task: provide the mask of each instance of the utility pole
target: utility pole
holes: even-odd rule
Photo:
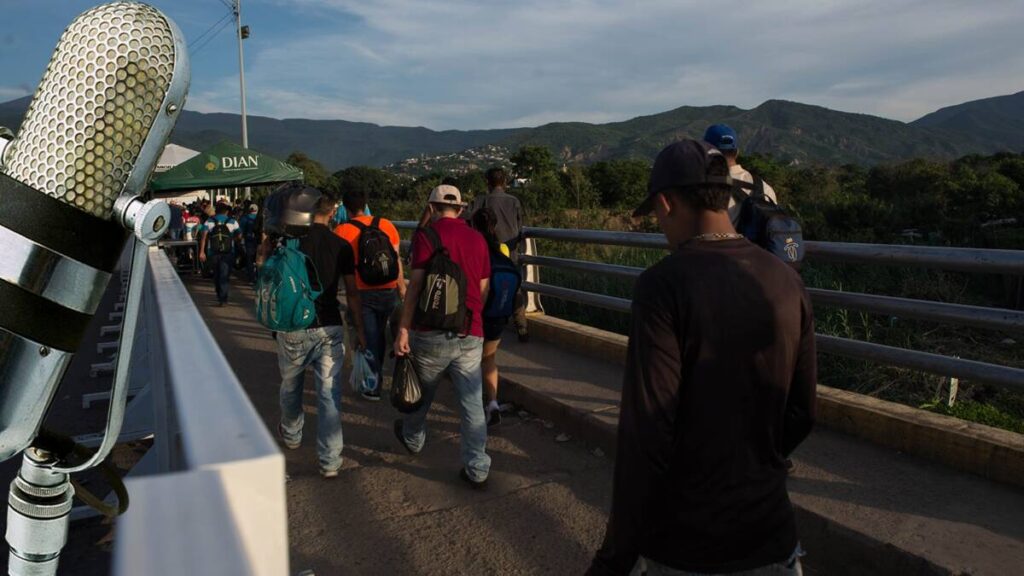
[[[248,27],[246,27],[244,37],[241,21],[241,0],[234,0],[234,14],[236,18],[236,31],[238,43],[239,70],[240,86],[241,112],[241,127],[242,147],[248,149],[248,139],[245,84],[244,71],[243,41],[248,35]],[[251,191],[249,187],[245,187],[245,199],[250,199]]]

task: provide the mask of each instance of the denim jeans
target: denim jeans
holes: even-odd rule
[[[424,402],[418,411],[403,417],[403,434],[409,448],[416,453],[423,449],[426,439],[426,418],[442,376],[446,373],[450,376],[454,386],[460,411],[461,459],[467,473],[472,480],[479,482],[486,480],[492,459],[486,454],[487,430],[482,401],[482,386],[481,363],[483,338],[472,336],[462,338],[440,331],[414,332],[409,336],[413,362],[421,385]]]
[[[383,382],[381,371],[384,361],[384,356],[386,349],[387,323],[398,302],[396,289],[387,289],[383,290],[360,290],[361,312],[367,346],[374,356],[370,366],[377,376],[378,384]]]
[[[226,254],[217,254],[210,257],[213,272],[217,298],[219,302],[224,302],[228,301],[230,282],[230,276],[234,260],[234,253],[228,253]]]
[[[296,444],[301,441],[304,422],[303,399],[304,375],[307,367],[312,367],[316,386],[317,406],[317,448],[320,467],[325,470],[335,470],[341,467],[342,460],[343,438],[340,412],[342,383],[339,376],[344,354],[343,331],[342,326],[327,326],[292,332],[278,332],[276,336],[279,366],[282,378],[280,389],[281,431],[285,441]]]
[[[245,266],[247,277],[250,282],[255,283],[257,279],[255,262],[257,254],[258,244],[255,239],[247,239],[244,241],[245,259]]]
[[[717,575],[718,576],[803,576],[802,566],[799,559],[804,553],[799,544],[789,559],[783,562],[743,571]],[[684,571],[672,568],[659,564],[649,559],[645,559],[647,576],[712,576],[708,574]]]

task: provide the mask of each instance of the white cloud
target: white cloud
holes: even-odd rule
[[[0,102],[16,99],[31,94],[30,90],[24,87],[16,87],[0,86]]]
[[[706,2],[687,0],[288,0],[289,9],[310,11],[311,16],[355,22],[338,33],[297,33],[273,43],[247,49],[247,77],[252,112],[277,117],[336,118],[436,128],[476,128],[530,125],[550,121],[611,121],[688,105],[732,104],[752,108],[767,99],[780,98],[909,120],[942,106],[1024,89],[1024,60],[1018,49],[1024,14],[1018,0],[985,0],[967,3],[956,0],[801,0]],[[236,110],[237,84],[225,82],[206,88],[189,106]]]

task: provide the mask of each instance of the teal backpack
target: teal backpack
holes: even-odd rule
[[[256,291],[256,313],[258,321],[264,326],[274,331],[288,332],[306,329],[316,318],[315,300],[321,295],[322,290],[316,289],[310,281],[308,270],[313,268],[315,285],[320,287],[320,282],[308,256],[298,249],[299,243],[298,239],[289,239],[284,241],[266,261],[260,270]]]

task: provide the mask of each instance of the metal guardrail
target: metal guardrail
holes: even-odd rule
[[[805,241],[806,254],[809,259],[849,263],[865,263],[922,267],[973,273],[989,273],[1019,275],[1024,274],[1024,255],[1021,251],[948,247],[942,247]],[[596,230],[555,229],[526,227],[523,231],[525,237],[571,242],[662,249],[670,248],[663,234],[649,233],[616,232]]]
[[[145,362],[152,413],[154,444],[146,456],[152,474],[127,478],[126,485],[133,500],[128,511],[119,521],[112,572],[119,575],[179,576],[183,574],[251,575],[282,576],[289,572],[284,458],[245,393],[163,250],[153,250],[149,254],[150,271],[144,288],[140,332],[146,333]]]
[[[806,242],[809,260],[920,267],[962,272],[1024,275],[1024,251],[939,247],[819,242]],[[895,297],[808,288],[813,304],[857,310],[866,312],[977,328],[1024,333],[1024,311],[963,305]],[[997,384],[1024,391],[1024,370],[1020,369],[818,334],[819,349],[824,352],[888,364],[941,375]],[[669,249],[663,234],[526,227],[523,231],[526,238],[580,243],[656,249]],[[531,267],[546,267],[634,279],[643,272],[643,268],[535,255],[521,255],[520,264]],[[528,281],[523,288],[538,294],[625,313],[630,311],[631,300]],[[402,228],[415,228],[415,222],[397,223]]]
[[[1024,332],[1024,312],[1018,311],[911,299],[813,288],[807,288],[814,304],[853,309],[878,314],[897,316],[904,318],[933,321],[986,329]],[[556,268],[630,278],[636,278],[643,272],[642,268],[566,259],[524,255],[520,257],[522,264]]]

